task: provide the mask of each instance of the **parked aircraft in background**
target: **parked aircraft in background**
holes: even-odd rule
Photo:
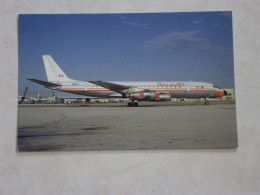
[[[25,90],[23,94],[24,95],[18,95],[18,102],[19,104],[26,103],[27,103],[26,95],[28,90],[28,86],[26,86]]]
[[[51,56],[47,55],[43,55],[43,60],[47,76],[47,81],[43,81],[36,79],[27,79],[39,84],[47,88],[64,92],[87,96],[105,98],[129,98],[128,106],[138,106],[138,101],[169,101],[173,98],[205,98],[205,104],[209,104],[208,99],[221,97],[227,95],[226,91],[213,84],[204,82],[180,81],[159,81],[157,82],[153,81],[149,82],[145,81],[127,81],[121,82],[117,81],[113,82],[113,81],[108,82],[102,81],[80,81],[69,78],[54,61]]]

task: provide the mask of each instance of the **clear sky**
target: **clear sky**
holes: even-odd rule
[[[42,80],[47,80],[41,55],[51,55],[56,62],[69,77],[78,80],[128,81],[200,81],[213,83],[224,88],[234,88],[234,74],[232,24],[232,12],[182,12],[184,13],[156,13],[134,14],[83,14],[19,15],[19,91],[23,91],[25,86],[29,86],[29,91],[49,91],[35,83],[30,82],[25,78],[34,78]]]

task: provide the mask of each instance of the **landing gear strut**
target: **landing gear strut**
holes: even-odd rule
[[[134,101],[130,102],[128,102],[127,106],[130,107],[135,106],[133,107],[138,107],[138,102]]]
[[[205,100],[205,105],[209,105],[209,101],[206,97]]]
[[[138,102],[135,102],[133,103],[134,107],[138,107]]]

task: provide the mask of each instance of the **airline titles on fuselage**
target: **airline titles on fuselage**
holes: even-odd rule
[[[185,84],[183,83],[175,83],[177,84],[169,83],[171,84],[167,83],[162,83],[158,82],[157,85],[157,87],[176,87],[185,86]]]

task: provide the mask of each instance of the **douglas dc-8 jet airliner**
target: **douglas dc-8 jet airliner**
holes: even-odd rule
[[[39,84],[47,88],[64,92],[87,96],[105,98],[129,98],[128,106],[138,106],[138,101],[169,101],[173,98],[205,98],[205,104],[208,104],[208,99],[221,97],[227,95],[226,91],[213,84],[204,82],[178,81],[159,81],[157,82],[153,81],[149,82],[145,81],[133,81],[123,82],[115,81],[117,82],[93,81],[80,81],[69,78],[61,69],[55,62],[50,55],[43,55],[43,60],[47,76],[47,81],[43,81],[36,79],[27,79]]]

